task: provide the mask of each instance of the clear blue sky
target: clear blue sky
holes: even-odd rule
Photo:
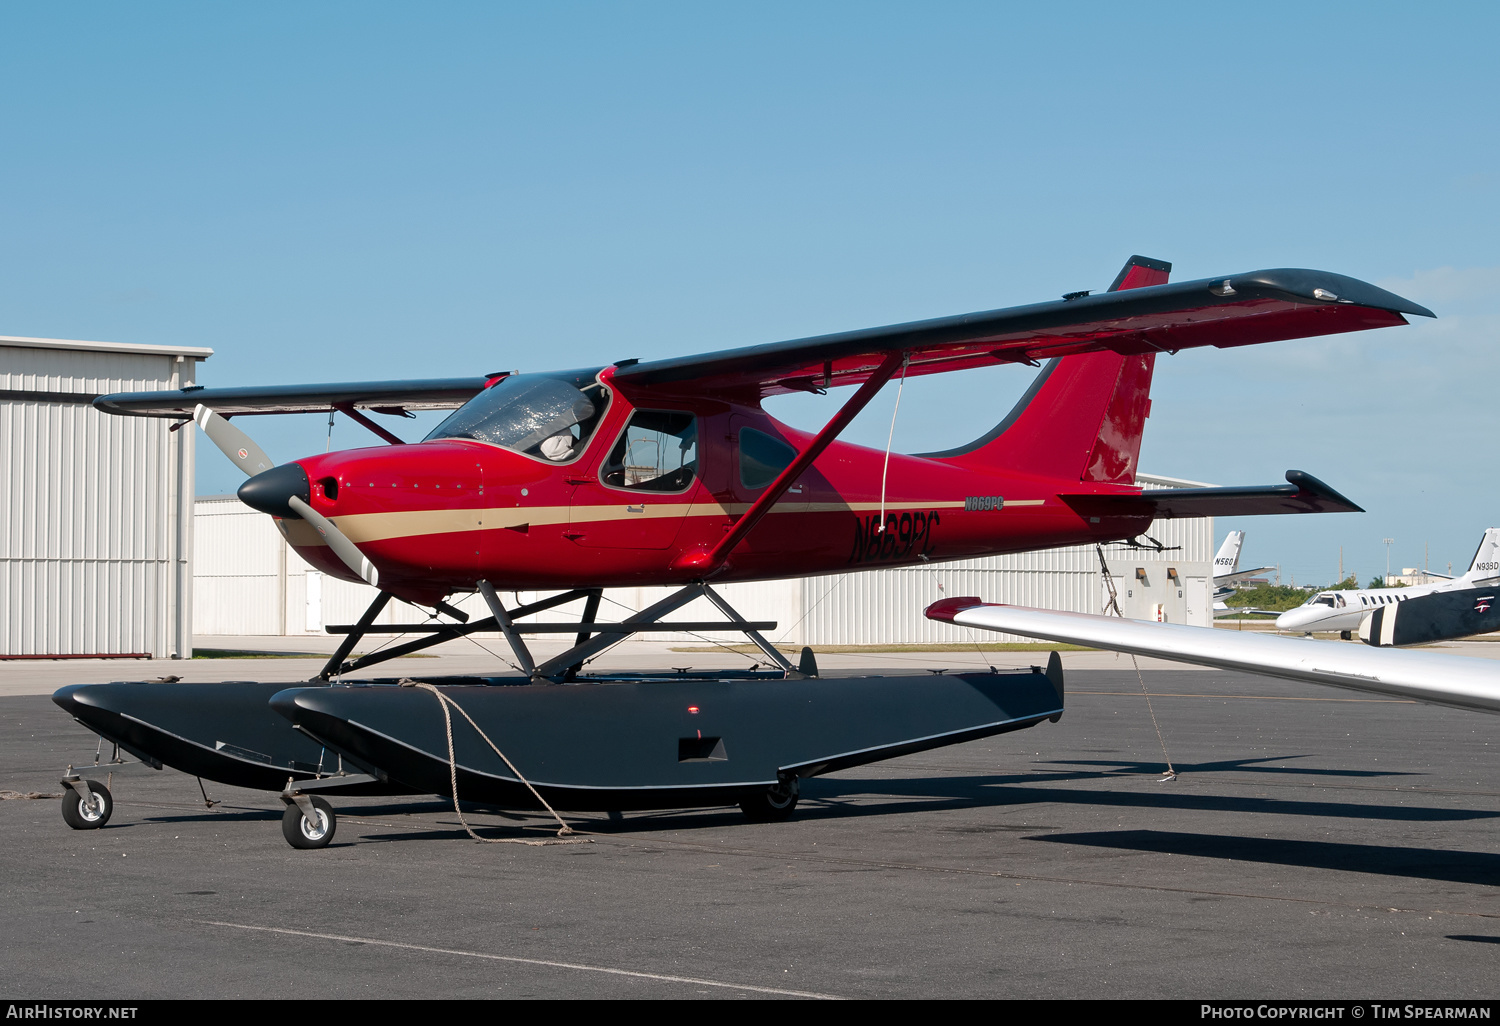
[[[436,376],[662,357],[1052,298],[1068,290],[1104,287],[1132,252],[1174,261],[1178,278],[1288,265],[1324,268],[1375,281],[1433,307],[1441,320],[1412,328],[1163,359],[1142,461],[1149,471],[1220,483],[1276,482],[1288,466],[1314,472],[1370,509],[1361,516],[1246,518],[1248,561],[1280,564],[1300,582],[1331,580],[1339,555],[1365,579],[1385,567],[1384,537],[1394,537],[1393,565],[1467,563],[1483,527],[1500,524],[1492,445],[1500,306],[1497,6],[1492,4],[669,4],[345,4],[8,4],[0,9],[5,85],[0,94],[0,333],[213,346],[200,380],[215,385]],[[966,441],[992,426],[1025,383],[1025,373],[1002,370],[914,381],[903,401],[896,446],[917,451]],[[276,417],[249,423],[271,455],[283,460],[324,448],[325,421]],[[238,483],[226,460],[201,446],[199,492],[228,492]],[[893,390],[854,424],[854,440],[884,444]],[[822,408],[792,401],[780,412],[810,424]],[[336,446],[365,442],[347,421],[334,429]]]

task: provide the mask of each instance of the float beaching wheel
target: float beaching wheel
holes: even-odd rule
[[[83,785],[88,794],[88,800],[70,785],[62,796],[62,814],[65,821],[71,828],[80,830],[100,828],[106,824],[112,815],[112,795],[106,786],[94,780],[84,780]]]
[[[798,778],[793,777],[761,790],[747,795],[741,800],[740,805],[743,812],[750,820],[759,822],[789,819],[798,801],[800,790]]]
[[[300,849],[315,849],[327,846],[333,838],[336,827],[336,815],[327,801],[319,796],[309,796],[316,822],[312,822],[299,805],[289,802],[284,812],[282,824],[284,837],[292,847]]]

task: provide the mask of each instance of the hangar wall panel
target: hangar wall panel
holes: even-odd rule
[[[208,636],[231,636],[323,634],[323,625],[355,622],[376,595],[370,587],[333,578],[316,571],[285,543],[270,517],[250,509],[232,495],[199,498],[195,504],[193,633]],[[430,618],[424,611],[399,601],[392,601],[378,619],[379,623],[418,623]]]
[[[190,621],[183,604],[192,587],[187,561],[191,531],[192,432],[168,432],[168,420],[107,416],[88,404],[93,396],[107,392],[178,387],[192,382],[196,363],[211,350],[0,337],[0,479],[7,483],[0,510],[0,656],[113,654],[190,655]]]

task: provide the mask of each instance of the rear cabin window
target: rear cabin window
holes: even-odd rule
[[[740,476],[741,483],[747,489],[760,489],[772,483],[775,479],[795,458],[796,452],[791,446],[768,434],[751,428],[742,428],[738,435]]]
[[[692,484],[697,472],[697,442],[696,417],[690,412],[636,410],[605,462],[600,476],[603,483],[613,487],[646,492],[671,493],[684,491]]]

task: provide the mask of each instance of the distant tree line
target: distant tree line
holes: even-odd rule
[[[1358,590],[1360,586],[1356,574],[1351,574],[1346,578],[1325,587],[1309,588],[1267,584],[1241,589],[1224,601],[1231,608],[1250,607],[1269,611],[1282,612],[1302,605],[1310,595],[1323,591]],[[1386,587],[1383,577],[1376,576],[1365,588],[1370,589]],[[1394,587],[1405,587],[1403,583]]]
[[[1247,588],[1242,588],[1225,600],[1226,605],[1231,608],[1246,607],[1281,612],[1295,608],[1303,604],[1310,594],[1305,588],[1281,585],[1265,584]]]

